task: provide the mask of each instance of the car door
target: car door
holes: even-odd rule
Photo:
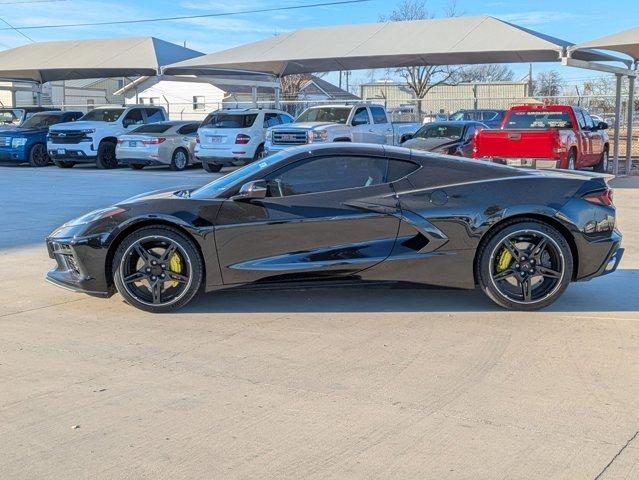
[[[197,140],[197,131],[199,127],[199,123],[190,123],[182,126],[176,131],[179,136],[179,141],[182,146],[188,149],[190,157],[194,159],[194,151]]]
[[[589,164],[594,164],[599,161],[603,150],[603,138],[602,131],[596,128],[595,122],[589,114],[584,109],[583,113],[585,120],[590,149],[589,154]]]
[[[222,277],[225,284],[351,276],[382,261],[390,255],[399,227],[397,202],[392,189],[386,180],[388,162],[384,157],[350,156],[325,156],[301,160],[271,173],[265,179],[267,187],[267,198],[248,201],[225,200],[216,219],[215,237]]]
[[[392,125],[388,120],[386,113],[383,107],[379,106],[371,106],[370,110],[373,121],[374,139],[374,143],[393,145],[394,142]]]
[[[581,109],[575,109],[574,111],[578,124],[575,129],[579,153],[576,166],[578,168],[589,164],[592,154],[591,141],[584,113]]]
[[[372,136],[372,127],[369,112],[367,107],[358,107],[354,112],[351,122],[352,128],[352,141],[359,143],[375,143],[371,141]]]

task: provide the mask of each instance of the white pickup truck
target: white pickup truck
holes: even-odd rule
[[[117,137],[143,124],[152,123],[168,120],[166,112],[163,107],[133,105],[127,106],[99,107],[92,110],[76,121],[71,123],[63,123],[50,127],[47,139],[47,148],[49,155],[57,166],[61,168],[71,168],[77,163],[96,163],[99,168],[107,169],[117,167],[116,151]]]
[[[391,123],[385,110],[381,105],[354,105],[353,106],[337,105],[314,106],[307,109],[298,117],[294,123],[269,128],[266,135],[265,152],[269,155],[289,147],[311,143],[348,142],[385,144],[390,145],[400,145],[404,135],[415,133],[420,127],[420,123]]]

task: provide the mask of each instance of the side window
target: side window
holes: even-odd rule
[[[288,124],[293,122],[294,121],[290,116],[283,114],[279,114],[279,119],[281,124]]]
[[[144,123],[144,121],[142,113],[142,109],[137,108],[129,111],[126,115],[123,120],[123,125],[126,126],[136,125],[140,125]]]
[[[356,110],[352,120],[352,125],[354,126],[370,124],[369,115],[366,107],[361,107]]]
[[[163,112],[159,109],[149,108],[146,111],[147,119],[147,123],[154,123],[158,122],[163,121],[165,120]]]
[[[383,124],[388,123],[386,114],[383,108],[378,106],[374,106],[370,108],[374,123],[377,124]]]
[[[329,157],[315,158],[301,161],[272,173],[266,177],[269,197],[279,197],[365,187],[386,183],[388,159],[373,157],[357,157],[335,156]]]
[[[263,124],[264,128],[268,128],[274,126],[279,125],[279,123],[278,114],[274,113],[266,113],[264,117],[264,122]]]
[[[476,130],[476,126],[474,125],[469,125],[466,131],[464,136],[464,140],[468,141],[469,140],[472,138]]]
[[[595,124],[592,118],[587,112],[583,111],[582,110],[583,113],[586,125],[586,128],[593,130],[595,126]]]
[[[403,160],[389,159],[389,163],[387,175],[387,181],[392,182],[396,181],[402,178],[419,169],[418,165],[412,162]]]
[[[178,129],[177,133],[181,135],[195,135],[199,126],[199,124],[195,123],[191,124],[188,124],[183,126]]]
[[[586,122],[583,111],[575,109],[575,115],[577,119],[580,128],[582,129],[586,129],[587,127]]]

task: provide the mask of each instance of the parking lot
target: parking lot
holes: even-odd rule
[[[1,224],[0,249],[0,381],[0,478],[323,478],[516,479],[635,478],[639,477],[639,299],[636,288],[639,277],[639,177],[619,178],[613,182],[626,255],[617,273],[587,283],[575,284],[550,309],[529,314],[500,310],[478,292],[380,286],[210,293],[172,315],[151,315],[126,306],[119,295],[104,301],[46,285],[43,277],[52,264],[45,251],[43,236],[65,220],[131,195],[170,186],[199,185],[214,177],[197,168],[177,174],[163,169],[101,171],[89,166],[71,169],[0,167]]]

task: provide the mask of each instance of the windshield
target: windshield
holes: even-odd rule
[[[463,131],[463,126],[458,124],[437,124],[435,125],[428,125],[421,128],[415,133],[414,138],[434,138],[457,139],[461,138]]]
[[[192,198],[215,198],[220,193],[226,190],[233,185],[237,183],[245,183],[241,180],[247,179],[258,173],[260,170],[264,170],[288,155],[287,151],[283,151],[265,158],[257,162],[251,163],[243,167],[233,171],[193,191],[190,196]]]
[[[16,109],[9,109],[5,110],[0,110],[0,123],[18,125],[21,121],[24,114],[24,110]]]
[[[110,122],[116,122],[125,110],[124,108],[101,108],[99,109],[95,109],[89,112],[79,119],[82,121],[89,121]]]
[[[50,126],[60,122],[62,118],[62,115],[44,114],[35,114],[25,121],[22,126],[28,128],[42,128]]]
[[[539,129],[562,128],[573,128],[568,111],[512,111],[503,129]]]
[[[296,123],[311,122],[326,122],[331,123],[346,124],[351,108],[349,107],[321,107],[319,108],[310,108],[306,110],[296,119]]]
[[[214,128],[230,128],[234,129],[241,128],[250,128],[254,123],[258,115],[256,114],[219,113],[210,113],[203,122],[202,126]]]

